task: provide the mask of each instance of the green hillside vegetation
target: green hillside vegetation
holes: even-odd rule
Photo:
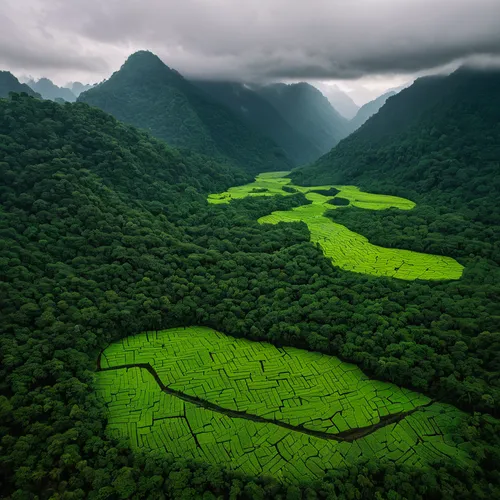
[[[310,233],[311,241],[321,248],[326,257],[331,258],[332,264],[344,270],[378,276],[387,276],[406,280],[425,279],[429,280],[460,279],[464,267],[452,258],[436,255],[428,255],[404,250],[384,248],[371,244],[367,238],[350,230],[341,224],[337,224],[326,216],[327,211],[342,206],[350,206],[371,210],[383,210],[393,208],[410,211],[416,204],[408,200],[396,197],[362,192],[355,186],[331,186],[303,187],[292,185],[293,192],[282,190],[291,180],[285,177],[288,172],[264,174],[257,177],[255,182],[247,185],[230,188],[227,192],[209,195],[208,201],[213,204],[229,203],[232,199],[239,199],[249,196],[291,195],[294,191],[304,193],[308,204],[294,208],[288,211],[278,211],[259,219],[259,223],[305,222]],[[329,193],[333,189],[333,198]]]
[[[118,119],[149,131],[153,135],[173,146],[192,149],[197,152],[219,158],[229,159],[234,163],[250,172],[254,173],[264,170],[281,170],[289,168],[292,164],[282,149],[271,140],[248,126],[227,108],[214,100],[200,89],[183,78],[180,74],[166,66],[158,57],[149,52],[142,51],[131,55],[121,68],[107,80],[81,94],[77,101],[88,103],[110,113]]]
[[[358,110],[356,114],[349,123],[349,128],[351,132],[353,132],[362,126],[368,119],[379,111],[382,106],[386,103],[387,99],[397,94],[395,91],[390,91],[369,102],[364,105]]]
[[[62,99],[68,102],[72,102],[76,101],[76,95],[69,89],[64,87],[60,87],[54,84],[50,79],[45,78],[41,78],[38,80],[29,80],[26,84],[30,87],[36,92],[40,94],[44,99],[49,99],[54,101],[57,99]]]
[[[298,482],[323,476],[327,470],[356,464],[367,459],[383,459],[422,467],[433,461],[451,459],[456,466],[467,467],[467,444],[460,440],[454,443],[453,432],[466,418],[465,414],[446,405],[434,403],[427,397],[381,382],[369,380],[357,367],[342,362],[337,358],[292,348],[277,348],[269,344],[231,338],[207,328],[190,328],[146,333],[125,339],[108,347],[101,356],[97,390],[109,409],[109,430],[116,435],[129,439],[135,449],[153,451],[178,458],[188,458],[226,466],[250,474],[267,473],[289,482]]]
[[[324,153],[312,140],[295,129],[293,122],[289,123],[268,100],[258,94],[255,90],[244,84],[233,82],[199,81],[193,81],[193,83],[215,99],[230,109],[244,121],[261,133],[269,137],[284,150],[288,158],[292,160],[295,166],[311,162],[319,158]]]
[[[338,270],[313,244],[305,224],[258,224],[259,217],[307,204],[304,194],[249,197],[218,205],[207,204],[207,195],[251,182],[249,174],[194,152],[178,151],[84,103],[63,105],[20,95],[0,100],[0,276],[2,311],[0,318],[0,490],[5,498],[182,498],[210,500],[221,498],[253,499],[402,498],[465,498],[472,490],[479,499],[499,497],[500,428],[492,416],[500,416],[498,311],[499,275],[486,256],[494,250],[475,234],[457,239],[468,223],[463,213],[447,221],[454,248],[444,253],[466,265],[462,279],[455,281],[405,281]],[[337,468],[312,483],[306,476],[299,485],[283,485],[274,479],[225,470],[212,462],[201,464],[160,454],[131,449],[128,440],[107,436],[108,410],[96,393],[102,376],[116,377],[118,370],[96,373],[96,360],[101,350],[138,332],[202,325],[238,338],[315,351],[356,364],[370,379],[389,383],[464,411],[465,421],[452,430],[454,442],[466,442],[470,465],[464,468],[447,460],[423,469],[401,461],[369,460]],[[419,220],[420,199],[398,192],[392,194],[417,201],[417,206],[409,211],[359,209],[354,206],[334,210],[335,221],[359,213],[371,221],[384,216],[387,224],[358,231],[377,244],[410,249],[441,244],[440,229]],[[143,379],[116,379],[117,388],[141,383],[135,402],[123,399],[146,419],[154,410],[143,411]],[[156,385],[149,396],[161,395],[165,409],[172,399]],[[205,414],[227,424],[227,417],[204,410]],[[375,239],[370,233],[382,227]]]
[[[350,182],[355,180],[362,185],[381,185],[419,193],[422,197],[448,199],[452,202],[450,209],[461,208],[470,203],[470,208],[490,211],[489,200],[498,193],[499,187],[495,172],[498,167],[500,124],[499,92],[500,72],[487,72],[462,69],[447,77],[438,76],[419,79],[410,87],[389,99],[384,107],[361,128],[307,169],[297,170],[293,176],[296,182],[315,184]]]
[[[409,217],[386,213],[373,213],[368,216],[356,210],[340,212],[335,220],[363,234],[376,244],[432,253],[444,253],[476,259],[492,277],[497,276],[500,262],[500,213],[497,201],[500,194],[500,179],[498,175],[500,148],[500,72],[474,70],[463,68],[450,75],[422,78],[389,100],[364,126],[343,141],[333,150],[308,168],[294,171],[292,177],[295,183],[313,185],[320,183],[354,183],[365,190],[380,191],[407,197],[416,201],[417,205]]]
[[[18,79],[11,73],[7,71],[0,71],[0,98],[4,98],[8,97],[10,92],[21,93],[25,93],[31,96],[41,98],[41,96],[32,89],[28,85],[20,83]]]
[[[273,84],[258,88],[257,92],[271,103],[293,128],[306,138],[319,150],[321,154],[325,154],[349,133],[349,122],[334,109],[326,97],[317,89],[311,85],[303,82],[296,84]]]

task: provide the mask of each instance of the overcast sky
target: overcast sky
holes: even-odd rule
[[[245,80],[298,80],[335,82],[359,101],[367,100],[363,95],[371,92],[378,95],[388,88],[400,85],[429,69],[456,65],[465,59],[496,61],[500,56],[500,0],[93,0],[2,0],[0,15],[0,69],[7,69],[18,75],[47,76],[60,85],[72,80],[87,82],[100,81],[118,69],[128,55],[139,49],[149,49],[161,57],[165,63],[187,76],[217,77]]]

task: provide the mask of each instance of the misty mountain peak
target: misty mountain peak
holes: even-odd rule
[[[152,52],[146,50],[142,50],[134,53],[129,56],[123,65],[121,69],[146,70],[171,70],[157,55]]]

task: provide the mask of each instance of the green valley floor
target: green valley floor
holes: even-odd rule
[[[220,465],[252,475],[270,474],[290,483],[322,477],[328,469],[348,466],[370,458],[401,463],[424,468],[434,461],[452,459],[455,464],[468,466],[467,447],[454,441],[454,431],[467,415],[451,406],[434,402],[424,395],[387,383],[369,379],[360,369],[335,357],[288,347],[278,348],[270,344],[234,338],[204,327],[188,327],[140,334],[112,344],[99,357],[97,379],[98,394],[106,404],[109,414],[108,430],[111,434],[128,439],[134,449],[175,458],[186,458]]]
[[[261,173],[252,184],[234,187],[223,193],[209,195],[208,200],[210,204],[226,204],[234,200],[248,197],[271,196],[289,196],[298,192],[303,193],[310,203],[287,211],[279,211],[260,218],[259,223],[302,222],[307,224],[312,242],[320,246],[325,256],[331,259],[333,265],[344,270],[376,276],[387,276],[407,280],[456,280],[462,276],[463,266],[451,257],[421,253],[401,249],[385,248],[371,244],[367,238],[333,221],[325,215],[328,210],[344,209],[350,206],[370,210],[382,210],[392,208],[403,210],[410,210],[416,205],[411,201],[400,197],[362,192],[356,186],[325,186],[307,187],[292,185],[290,179],[285,177],[289,172]]]

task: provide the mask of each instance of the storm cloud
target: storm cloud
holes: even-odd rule
[[[455,61],[500,59],[500,0],[494,0],[250,0],[4,0],[0,22],[0,68],[62,78],[71,75],[87,75],[87,80],[99,80],[118,68],[128,54],[139,49],[149,49],[156,53],[170,66],[191,77],[224,78],[247,80],[288,79],[350,79],[368,75],[413,73],[449,64]]]

